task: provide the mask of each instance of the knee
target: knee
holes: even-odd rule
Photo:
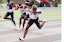
[[[18,19],[21,20],[21,19],[22,18]]]
[[[24,29],[27,30],[28,30],[28,28]]]
[[[5,17],[4,18],[5,20]]]
[[[20,17],[20,21],[22,18],[23,17]]]
[[[3,18],[6,19],[6,17]]]
[[[26,17],[24,17],[24,20],[28,20],[28,18]]]
[[[30,26],[31,25],[27,25],[26,29],[28,32],[28,30]]]
[[[41,29],[41,26],[38,26],[39,29]]]

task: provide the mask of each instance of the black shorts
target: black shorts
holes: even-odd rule
[[[26,17],[29,18],[29,14],[27,14]]]
[[[14,16],[13,17],[14,13],[15,12],[7,12],[5,16],[8,17],[10,15],[12,19]]]
[[[21,15],[23,19],[24,19],[24,18],[26,15],[26,13],[24,13]]]
[[[40,23],[38,22],[38,18],[36,19],[30,19],[28,23],[30,26],[34,23],[36,24],[39,29],[40,27]]]

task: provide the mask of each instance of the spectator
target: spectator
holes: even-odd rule
[[[48,0],[40,0],[40,7],[44,7],[45,4],[47,6],[45,7],[50,7],[50,2],[49,4]]]
[[[45,0],[46,7],[50,7],[50,4],[48,0]]]
[[[44,4],[45,0],[40,0],[40,7],[44,7],[44,6],[45,2]]]
[[[53,6],[56,7],[58,6],[58,0],[53,0]]]
[[[55,7],[58,7],[58,0],[55,0]]]
[[[31,6],[35,3],[34,2],[33,0],[29,0],[29,2],[25,4],[27,4],[27,6]]]

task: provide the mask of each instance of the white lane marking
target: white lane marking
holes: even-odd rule
[[[55,40],[57,41],[52,41],[55,42],[61,42],[61,40]]]

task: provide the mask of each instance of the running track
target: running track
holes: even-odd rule
[[[49,21],[45,23],[44,28],[43,26],[41,30],[40,30],[37,28],[35,24],[33,24],[30,28],[26,37],[25,41],[19,41],[19,39],[18,38],[23,36],[23,32],[25,31],[22,31],[15,29],[14,25],[12,24],[14,23],[6,24],[2,23],[4,24],[0,24],[0,42],[61,42],[61,19],[52,20],[54,19],[50,20]],[[56,14],[58,14],[57,12],[55,15],[52,16],[58,16]],[[54,9],[58,10],[56,8],[52,8],[52,10]],[[6,22],[4,21],[0,21],[0,23],[2,22]],[[43,8],[39,10],[45,9],[46,8]],[[47,9],[51,10],[48,8],[47,8]],[[18,28],[18,23],[17,26]]]
[[[17,38],[22,37],[23,34],[23,31],[17,30],[15,28],[13,28],[14,26],[12,26],[12,24],[10,24],[10,26],[9,25],[0,25],[0,42],[61,42],[61,24],[60,23],[62,22],[60,20],[53,20],[53,21],[49,21],[45,23],[44,27],[43,26],[41,30],[40,30],[36,27],[36,25],[34,24],[30,28],[28,32],[28,34],[26,38],[25,41],[19,41],[19,39]],[[9,26],[9,27],[8,27]]]

